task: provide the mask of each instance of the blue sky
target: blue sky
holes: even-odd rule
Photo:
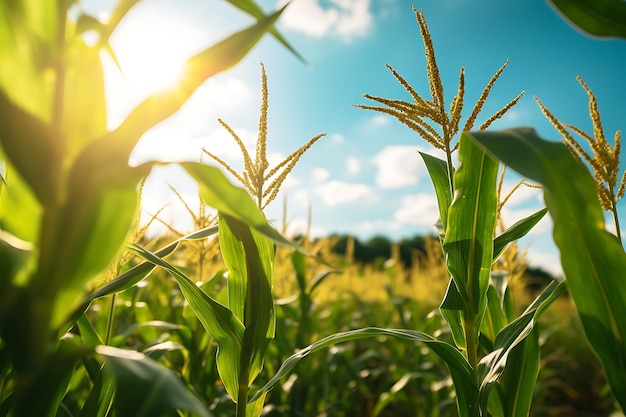
[[[308,205],[312,206],[312,234],[350,233],[364,239],[380,234],[394,239],[435,232],[431,225],[438,219],[433,189],[417,151],[432,152],[432,148],[404,125],[383,115],[355,108],[353,104],[370,104],[362,96],[367,93],[388,98],[411,99],[384,66],[389,63],[423,96],[428,97],[424,50],[412,6],[422,9],[429,25],[448,103],[456,92],[460,67],[466,68],[465,117],[490,77],[509,58],[510,64],[496,84],[477,122],[481,122],[523,90],[527,92],[516,107],[492,127],[533,126],[547,139],[559,140],[559,136],[543,117],[532,96],[538,96],[558,118],[591,132],[586,94],[575,79],[579,74],[597,95],[607,137],[622,128],[626,105],[626,83],[623,75],[626,62],[626,41],[591,39],[566,24],[544,0],[427,0],[410,2],[403,0],[293,0],[279,21],[278,28],[307,61],[305,65],[268,35],[237,67],[206,82],[179,113],[146,134],[131,157],[134,164],[147,159],[174,160],[199,160],[203,146],[240,170],[241,158],[234,142],[216,120],[219,116],[253,147],[255,143],[261,98],[260,60],[265,64],[269,88],[268,147],[272,161],[278,161],[319,133],[328,133],[305,154],[284,187],[291,231],[304,228]],[[126,112],[162,80],[149,85],[154,76],[166,79],[174,64],[251,22],[250,18],[224,2],[143,0],[127,18],[112,41],[125,76],[109,71],[110,125],[114,128]],[[175,165],[158,169],[147,183],[143,206],[150,213],[169,203],[161,218],[184,231],[192,226],[166,184],[172,184],[193,208],[198,203],[194,185]],[[548,218],[523,243],[533,264],[558,272],[558,257],[550,236],[551,225]],[[542,207],[541,192],[523,188],[512,200],[502,215],[508,225]],[[111,1],[87,1],[87,9],[105,19]],[[281,223],[283,195],[265,211],[270,220]],[[258,1],[269,12],[278,6],[277,0]],[[512,176],[506,183],[517,182]]]

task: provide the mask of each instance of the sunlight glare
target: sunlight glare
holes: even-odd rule
[[[141,14],[130,12],[117,28],[111,39],[111,44],[119,64],[122,78],[113,94],[121,94],[134,105],[160,89],[175,87],[183,74],[184,64],[187,59],[197,53],[204,37],[201,30],[193,25],[185,24],[185,20],[173,18],[166,10],[155,8],[146,8]]]

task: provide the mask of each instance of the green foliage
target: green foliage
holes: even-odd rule
[[[472,135],[477,142],[514,169],[543,185],[545,202],[554,222],[554,239],[560,251],[562,264],[570,291],[585,329],[587,337],[603,364],[612,388],[622,407],[626,409],[626,376],[625,372],[626,354],[623,342],[626,332],[626,324],[621,318],[626,312],[624,302],[626,291],[623,280],[626,260],[623,247],[614,235],[605,230],[603,212],[598,199],[593,179],[581,164],[577,162],[563,144],[541,140],[533,129],[521,128],[496,132],[477,132]]]
[[[108,269],[124,245],[137,213],[139,184],[153,166],[149,163],[134,167],[127,166],[129,154],[143,133],[175,112],[206,79],[233,66],[243,58],[267,31],[289,46],[273,26],[281,10],[266,17],[252,0],[231,2],[238,8],[251,14],[257,19],[255,23],[191,57],[186,61],[184,78],[171,90],[157,91],[140,103],[115,130],[108,132],[103,72],[100,56],[101,49],[112,54],[108,41],[116,26],[137,1],[121,1],[106,24],[76,11],[74,2],[46,1],[41,2],[3,3],[0,7],[0,158],[4,163],[6,183],[0,201],[3,270],[0,286],[0,330],[8,365],[12,368],[15,387],[15,416],[29,415],[28,394],[44,376],[56,371],[53,362],[57,329],[68,329],[80,313],[93,298],[83,301],[86,286]],[[37,415],[54,414],[64,390],[62,380],[54,377],[49,385],[60,389],[58,395],[48,397],[38,405]],[[149,271],[144,267],[115,283],[124,286],[138,282]],[[96,45],[87,45],[82,35],[89,29],[100,35]],[[74,363],[59,361],[66,375],[70,375]]]
[[[230,416],[291,415],[318,414],[379,416],[392,415],[527,416],[530,412],[542,361],[541,316],[569,289],[589,342],[600,359],[617,400],[626,409],[626,366],[623,275],[626,259],[621,243],[606,230],[592,177],[561,145],[541,140],[529,129],[459,134],[465,84],[462,71],[456,96],[447,112],[431,39],[423,13],[415,11],[425,45],[431,99],[423,99],[396,71],[391,71],[416,103],[366,96],[387,107],[359,106],[395,116],[445,154],[446,161],[422,152],[439,206],[438,240],[417,239],[394,245],[382,236],[365,243],[343,241],[346,258],[354,259],[357,248],[369,258],[383,259],[378,267],[387,284],[376,300],[363,300],[352,290],[320,303],[316,296],[333,282],[327,278],[338,271],[323,262],[306,237],[299,244],[284,237],[267,220],[262,211],[300,157],[321,135],[316,136],[266,174],[267,87],[264,69],[260,129],[255,163],[232,130],[247,160],[246,172],[238,177],[248,190],[234,186],[219,169],[194,162],[180,164],[197,183],[202,203],[217,209],[217,222],[166,244],[140,241],[129,245],[134,258],[123,250],[137,216],[139,186],[154,164],[128,167],[128,156],[143,132],[176,112],[206,79],[237,64],[267,32],[301,59],[274,26],[283,9],[267,16],[253,0],[227,0],[257,21],[192,57],[185,63],[185,76],[176,88],[158,91],[139,104],[115,130],[108,132],[101,51],[114,55],[108,42],[117,25],[138,1],[120,0],[107,24],[73,9],[75,2],[29,1],[0,5],[0,260],[0,414],[13,416]],[[514,300],[513,271],[493,268],[549,211],[555,223],[554,233],[567,279],[551,282],[524,307]],[[497,159],[543,185],[547,208],[531,214],[499,234],[495,233],[500,209]],[[424,250],[429,242],[441,243],[448,287],[437,312],[437,299],[420,306],[412,296],[395,292],[415,249]],[[604,24],[601,32],[577,7],[593,11],[591,20],[607,13],[618,15],[622,6],[553,1],[571,20],[597,35],[625,36],[620,25]],[[185,250],[218,236],[220,260],[196,272]],[[295,294],[276,301],[277,245],[292,251],[286,259]],[[489,81],[464,127],[471,128],[503,66]],[[484,129],[517,102],[519,95],[481,125]],[[89,30],[99,34],[95,45],[86,44],[82,35]],[[458,150],[460,166],[452,167],[452,153]],[[367,281],[362,265],[357,280]],[[214,156],[231,174],[233,169]]]
[[[618,37],[626,39],[626,5],[623,1],[617,0],[550,0],[550,3],[572,24],[587,33],[591,35],[602,37]]]

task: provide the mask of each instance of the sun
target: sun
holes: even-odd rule
[[[154,7],[146,8],[139,13],[130,12],[116,29],[110,41],[119,67],[114,69],[120,74],[115,83],[113,94],[125,96],[134,106],[153,93],[164,88],[174,88],[183,75],[185,61],[198,51],[202,36],[198,35],[198,30],[181,19],[174,18],[171,11]]]

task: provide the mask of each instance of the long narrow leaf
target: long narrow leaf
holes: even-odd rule
[[[626,319],[626,284],[626,255],[622,246],[615,236],[605,230],[603,213],[598,200],[593,179],[588,172],[569,152],[563,144],[546,141],[540,138],[533,129],[520,128],[495,132],[476,132],[471,134],[477,142],[523,176],[541,183],[544,188],[544,198],[554,223],[553,237],[560,251],[561,262],[568,284],[569,289],[581,319],[587,338],[603,364],[609,382],[622,408],[626,410]]]
[[[408,340],[423,342],[445,361],[449,368],[457,390],[457,399],[460,404],[475,404],[477,400],[477,388],[473,381],[473,372],[467,361],[455,347],[445,342],[440,341],[427,334],[422,332],[403,329],[388,329],[372,327],[367,327],[328,336],[312,344],[286,359],[277,372],[254,396],[250,401],[254,401],[273,387],[277,382],[291,371],[296,364],[310,354],[339,343],[366,338],[384,336],[397,337]],[[463,409],[461,415],[466,416]]]
[[[211,298],[177,268],[138,245],[134,245],[136,251],[143,257],[154,264],[163,268],[175,278],[186,300],[206,330],[216,341],[219,347],[217,354],[217,367],[225,387],[232,398],[237,398],[237,392],[239,384],[240,366],[240,360],[245,329],[243,324],[228,308]]]
[[[220,214],[220,246],[222,250],[222,255],[229,270],[228,284],[229,296],[229,307],[244,324],[245,328],[241,360],[245,369],[245,376],[248,380],[239,383],[250,385],[262,369],[265,351],[275,332],[275,321],[273,299],[271,291],[271,284],[274,260],[274,249],[271,241],[248,227],[247,225],[229,216]]]
[[[481,360],[479,364],[479,375],[481,396],[483,404],[486,404],[491,389],[508,365],[508,356],[515,347],[524,341],[533,329],[537,320],[558,297],[564,293],[566,288],[565,281],[552,281],[524,312],[521,316],[500,330],[496,336],[492,352]],[[518,366],[514,364],[511,366]]]
[[[449,208],[452,202],[452,198],[447,163],[444,161],[426,153],[419,152],[428,171],[430,177],[436,194],[442,227],[443,231],[445,232],[447,225]]]
[[[496,186],[498,162],[479,148],[463,134],[460,141],[459,159],[461,163],[454,175],[455,196],[448,212],[448,221],[443,245],[448,269],[465,304],[465,314],[472,314],[478,317],[473,330],[477,338],[486,303],[486,294],[489,283],[493,253],[493,238],[495,226],[495,216],[497,204]],[[455,340],[462,336],[457,335]]]
[[[226,0],[234,6],[258,19],[262,19],[266,16],[260,6],[252,0]],[[304,62],[303,58],[292,46],[278,31],[273,25],[269,30],[269,31],[279,42],[299,59]]]
[[[527,217],[520,220],[508,228],[501,234],[494,239],[494,251],[493,256],[494,260],[499,256],[507,245],[523,237],[544,217],[548,210],[545,208],[534,213]]]
[[[197,163],[186,162],[181,164],[186,171],[197,181],[200,187],[200,194],[204,202],[220,212],[243,222],[277,243],[306,253],[305,249],[284,237],[270,225],[265,217],[246,190],[231,183],[219,168]]]

